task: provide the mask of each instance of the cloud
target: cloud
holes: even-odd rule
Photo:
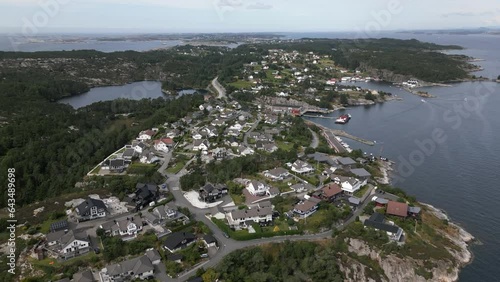
[[[263,10],[273,9],[273,6],[269,4],[265,4],[261,2],[255,2],[257,3],[253,3],[245,7],[248,9]]]
[[[216,6],[220,8],[238,8],[243,6],[243,1],[241,0],[216,0]]]
[[[491,11],[478,12],[474,12],[458,11],[460,12],[455,12],[445,13],[441,15],[444,17],[476,17],[493,16],[498,15],[498,10],[497,12]]]

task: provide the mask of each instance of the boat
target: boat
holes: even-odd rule
[[[341,115],[337,120],[336,118],[335,123],[340,124],[345,124],[351,119],[351,115],[349,114],[343,114],[345,115]]]

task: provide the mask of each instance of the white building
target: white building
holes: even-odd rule
[[[292,164],[292,166],[291,170],[294,172],[301,174],[306,174],[314,171],[314,168],[309,164],[303,161],[299,160],[298,160]]]
[[[226,215],[226,219],[228,220],[228,223],[231,227],[239,229],[248,227],[247,222],[251,221],[255,223],[266,223],[272,221],[272,216],[273,212],[272,207],[266,207],[262,208],[257,208],[241,210],[235,210],[231,212]]]
[[[246,186],[246,188],[250,194],[255,195],[253,196],[257,195],[259,196],[266,195],[269,191],[270,187],[258,181],[253,180],[255,181],[249,181]]]

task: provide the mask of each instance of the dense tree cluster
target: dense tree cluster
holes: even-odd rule
[[[232,253],[227,256],[210,276],[217,277],[225,281],[232,282],[247,282],[284,281],[288,282],[311,281],[343,281],[343,275],[339,269],[335,259],[334,251],[332,247],[325,248],[316,243],[308,242],[286,242],[283,244],[274,244],[265,248],[252,248],[238,251]]]
[[[41,83],[24,81],[16,82],[7,80],[0,83],[0,119],[3,123],[0,127],[0,170],[5,171],[9,168],[16,168],[17,203],[21,205],[69,191],[75,191],[74,185],[94,166],[115,150],[126,144],[137,135],[139,131],[170,121],[175,121],[189,113],[204,100],[200,95],[184,96],[175,100],[166,100],[162,99],[134,101],[130,100],[120,100],[97,103],[75,111],[69,106],[49,101],[54,97],[74,94],[80,88],[63,87],[71,84],[53,84],[47,88]],[[2,206],[7,204],[5,188],[0,195]],[[0,174],[0,183],[6,188],[6,174]],[[132,113],[129,118],[117,117],[117,114]],[[131,126],[134,121],[139,126]],[[44,93],[53,93],[52,97]]]

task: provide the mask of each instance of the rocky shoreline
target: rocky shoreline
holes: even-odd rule
[[[450,254],[458,261],[458,265],[454,267],[453,271],[439,271],[433,270],[435,277],[439,277],[438,281],[457,281],[458,279],[460,270],[464,267],[472,262],[474,258],[474,256],[470,249],[470,244],[476,240],[474,236],[459,225],[451,221],[446,212],[429,204],[418,202],[433,215],[440,220],[447,221],[449,226],[451,226],[456,232],[453,236],[439,229],[440,234],[447,238],[460,248],[460,251],[456,251],[451,249],[447,249]],[[390,174],[394,169],[395,162],[391,161],[380,161],[380,170],[383,176],[375,179],[382,184],[390,184],[391,179]]]

